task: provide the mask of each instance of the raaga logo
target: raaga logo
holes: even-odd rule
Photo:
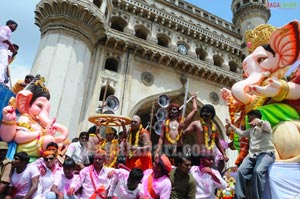
[[[288,9],[293,9],[297,8],[297,2],[267,2],[266,5],[266,7],[271,8],[269,9],[273,8]]]

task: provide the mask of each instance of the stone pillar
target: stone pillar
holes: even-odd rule
[[[69,138],[75,137],[79,133],[78,125],[84,120],[88,119],[83,117],[85,110],[85,104],[88,99],[86,95],[90,85],[89,83],[92,69],[92,59],[94,48],[99,39],[103,38],[105,31],[105,26],[102,22],[104,16],[98,8],[88,0],[74,1],[53,0],[42,1],[36,6],[36,23],[40,28],[42,36],[32,69],[31,74],[40,74],[45,77],[47,86],[51,95],[50,102],[51,104],[50,117],[56,117],[58,122],[63,124],[69,128],[70,134]]]

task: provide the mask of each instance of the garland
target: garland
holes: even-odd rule
[[[169,134],[170,129],[169,127],[170,119],[167,119],[165,125],[165,135],[167,140],[172,144],[174,144],[178,142],[178,141],[181,137],[183,133],[182,129],[177,135],[175,139],[172,139],[170,136],[170,132]]]
[[[119,142],[117,141],[119,140],[115,139],[111,141],[110,150],[109,149],[110,153],[110,157],[113,157],[113,159],[109,164],[107,163],[103,164],[106,166],[112,168],[114,168],[116,164],[117,160],[117,151],[118,147],[116,147],[116,144]],[[104,141],[101,145],[101,149],[105,149],[106,143],[106,141]]]
[[[132,144],[132,131],[130,128],[129,143],[131,146],[135,146],[138,147],[139,138],[140,132],[142,128],[142,124],[140,124],[139,129],[136,133],[135,138],[135,142],[136,143]],[[130,150],[129,157],[130,158],[131,158],[133,154],[132,153]]]
[[[205,147],[210,150],[214,148],[215,144],[215,139],[217,135],[216,129],[215,125],[211,122],[210,121],[211,125],[211,132],[212,130],[211,139],[212,137],[211,142],[211,143],[209,146],[208,136],[209,138],[208,133],[208,128],[203,119],[200,119],[200,121],[204,131],[204,137]]]
[[[233,97],[231,96],[229,100],[228,106],[229,110],[230,120],[233,125],[235,122],[235,111],[236,113],[235,106],[233,101]],[[229,139],[232,140],[234,139],[234,130],[230,130],[228,134]]]
[[[31,125],[30,123],[26,122],[17,122],[17,126],[26,128],[27,129],[32,132],[34,131],[34,130]]]

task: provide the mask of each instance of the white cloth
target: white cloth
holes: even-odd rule
[[[166,176],[162,176],[162,177],[155,179],[153,178],[152,186],[154,191],[159,198],[162,199],[168,199],[170,198],[171,190],[171,183],[170,179]],[[149,177],[153,172],[153,170],[152,169],[148,169],[144,171],[144,176],[142,180],[142,184],[144,191],[145,195],[150,199],[153,199],[149,193],[148,185],[148,181]]]
[[[10,40],[10,38],[12,33],[11,29],[7,26],[1,26],[0,29],[0,83],[3,83],[7,77],[6,73],[8,65],[8,54],[9,56],[8,47],[10,47],[6,44],[2,42],[6,40]]]
[[[115,172],[115,174],[113,178],[111,187],[109,190],[108,196],[116,196],[119,198],[134,199],[139,198],[138,196],[144,195],[142,186],[140,183],[138,186],[135,190],[129,190],[127,186],[127,180],[129,176],[129,171],[128,171],[124,169],[116,169]]]
[[[220,183],[215,182],[212,177],[212,176],[206,173],[202,173],[199,168],[199,166],[192,166],[190,171],[194,178],[195,178],[196,184],[196,199],[214,199],[216,198],[215,193],[215,189],[217,188],[221,189],[225,189],[227,185],[226,181],[223,179],[218,171],[214,169],[211,170],[220,181]]]
[[[30,190],[31,184],[31,179],[35,177],[40,175],[40,173],[37,167],[31,167],[27,165],[26,169],[21,173],[18,174],[14,168],[12,175],[11,176],[11,181],[9,186],[12,186],[16,188],[16,196],[25,196],[28,192]],[[36,194],[35,192],[34,197]]]
[[[81,142],[74,142],[69,145],[66,154],[66,156],[71,157],[75,162],[79,162],[85,164],[89,164],[88,152],[87,148],[86,148],[79,143]]]
[[[274,162],[269,168],[268,172],[268,176],[265,191],[262,197],[262,199],[292,199],[290,198],[299,199],[300,197],[300,163],[292,163]]]

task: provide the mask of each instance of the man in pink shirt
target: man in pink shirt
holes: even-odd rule
[[[158,198],[163,199],[168,199],[170,198],[171,190],[171,182],[169,178],[169,174],[172,169],[172,166],[168,158],[165,154],[163,154],[155,160],[154,164],[153,169],[148,169],[144,171],[144,176],[142,180],[142,184],[144,189],[145,195],[150,199],[154,199]]]
[[[122,199],[140,199],[145,198],[144,195],[142,185],[140,184],[143,177],[143,171],[138,168],[134,168],[130,171],[123,169],[116,169],[114,175],[111,186],[109,190],[109,191],[107,199],[112,199],[115,197]]]
[[[19,152],[14,155],[13,166],[13,171],[11,175],[11,181],[9,187],[7,191],[7,195],[5,198],[9,199],[13,198],[16,199],[25,198],[23,199],[33,198],[35,197],[37,193],[39,180],[40,176],[40,173],[37,167],[33,166],[29,166],[28,163],[30,158],[28,154],[25,152]]]
[[[74,159],[68,158],[65,160],[64,161],[63,166],[63,170],[57,171],[54,177],[54,182],[51,188],[51,192],[48,193],[46,197],[46,199],[77,199],[77,197],[78,196],[74,195],[70,197],[67,196],[66,193],[73,181],[74,182],[79,181],[79,177],[78,175],[74,175],[75,163]]]
[[[55,176],[55,174],[61,170],[62,170],[56,163],[56,154],[52,151],[47,150],[42,152],[43,162],[41,163],[36,165],[36,166],[40,172],[40,175],[38,188],[36,197],[33,199],[45,199],[47,194],[49,193],[54,182]],[[31,166],[34,167],[34,166],[35,165]]]
[[[227,185],[226,181],[222,178],[218,170],[213,169],[212,167],[214,163],[215,156],[207,151],[208,152],[203,152],[200,156],[200,165],[198,166],[192,166],[191,170],[190,171],[196,181],[196,199],[214,199],[216,198],[215,193],[215,189],[217,188],[221,189],[225,189]]]
[[[103,166],[105,161],[106,156],[106,152],[103,150],[98,150],[95,154],[93,164],[89,166],[82,169],[79,174],[80,180],[73,182],[67,192],[67,195],[70,196],[74,195],[75,192],[79,190],[80,187],[82,187],[82,191],[81,195],[78,196],[79,199],[98,199],[105,198],[107,197],[107,193],[111,183],[111,179],[109,178],[108,177],[109,173],[115,169],[111,168],[110,168]]]

